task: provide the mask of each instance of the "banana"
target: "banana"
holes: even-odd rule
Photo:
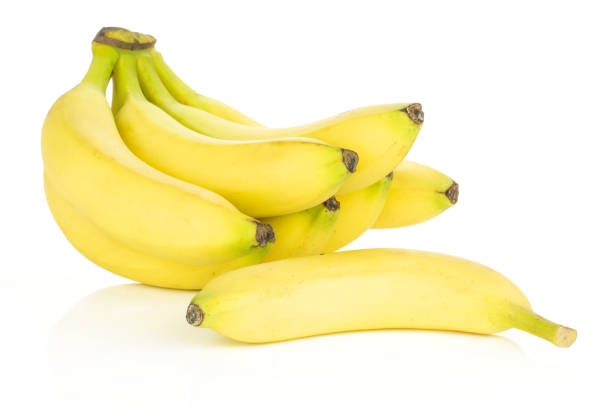
[[[394,178],[384,207],[378,218],[372,227],[377,229],[386,228],[393,228],[411,225],[426,221],[440,214],[455,204],[458,200],[459,188],[458,184],[441,172],[421,164],[410,161],[403,161],[394,172]]]
[[[76,211],[110,237],[135,250],[163,259],[196,265],[220,263],[255,253],[267,252],[266,247],[273,238],[272,228],[240,212],[224,198],[212,192],[170,177],[152,168],[133,155],[121,140],[105,96],[105,91],[118,55],[115,49],[98,41],[102,32],[92,44],[93,59],[87,74],[80,84],[59,98],[48,113],[42,129],[42,154],[46,175],[60,193],[69,201]]]
[[[265,258],[264,262],[287,258],[319,254],[329,238],[341,212],[340,207],[334,196],[323,203],[310,209],[297,213],[276,217],[262,218],[261,221],[272,226],[275,233],[276,242],[272,249]]]
[[[49,207],[58,225],[70,243],[83,255],[96,264],[120,276],[153,286],[176,289],[199,290],[211,279],[217,275],[231,270],[261,262],[263,258],[270,249],[271,245],[260,251],[254,251],[248,254],[225,263],[213,265],[190,265],[161,259],[135,250],[108,236],[87,219],[80,215],[72,206],[54,187],[45,175],[45,190]]]
[[[229,141],[212,138],[195,132],[183,126],[162,110],[146,100],[139,86],[136,68],[136,57],[131,53],[122,52],[115,70],[117,96],[115,100],[119,106],[115,119],[120,133],[127,146],[140,158],[159,170],[178,178],[217,192],[229,200],[240,210],[254,217],[264,217],[282,215],[301,211],[319,204],[335,193],[354,170],[358,159],[355,152],[312,139],[299,138],[253,141]]]
[[[328,253],[333,252],[347,245],[356,239],[372,226],[379,215],[385,203],[393,177],[392,172],[381,180],[365,188],[343,196],[337,197],[341,207],[340,214],[329,239],[323,248],[321,253]]]
[[[527,299],[512,282],[494,270],[474,262],[442,254],[400,249],[368,249],[289,259],[246,267],[229,272],[212,280],[192,300],[187,310],[186,320],[194,326],[211,328],[228,337],[243,342],[258,343],[278,341],[329,333],[360,330],[395,328],[435,329],[490,334],[516,328],[545,339],[560,347],[569,347],[576,338],[576,331],[544,319],[533,312]]]
[[[381,179],[398,165],[410,149],[422,126],[424,116],[420,103],[396,104],[373,106],[352,110],[333,117],[305,125],[288,128],[267,128],[251,125],[243,114],[235,123],[231,121],[237,111],[214,103],[192,90],[174,74],[164,61],[160,53],[153,50],[139,56],[138,71],[146,97],[184,125],[196,131],[216,138],[234,140],[260,140],[293,137],[308,137],[353,150],[359,154],[359,167],[353,176],[340,188],[337,195],[344,195],[366,187]]]

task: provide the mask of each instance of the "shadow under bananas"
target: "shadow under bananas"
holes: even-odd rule
[[[97,291],[85,297],[74,306],[69,311],[54,327],[50,338],[49,349],[51,354],[67,352],[71,354],[78,350],[92,352],[100,349],[109,351],[115,348],[133,347],[137,350],[144,350],[151,347],[169,349],[176,348],[185,349],[193,347],[201,348],[205,345],[237,347],[238,343],[229,340],[209,330],[197,330],[185,322],[185,312],[190,300],[198,292],[183,290],[164,289],[135,283],[108,287]]]

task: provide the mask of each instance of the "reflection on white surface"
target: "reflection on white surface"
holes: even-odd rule
[[[211,330],[194,328],[185,323],[184,312],[194,292],[159,289],[137,284],[110,287],[91,294],[75,305],[53,329],[49,344],[49,360],[59,379],[58,398],[96,395],[100,403],[109,397],[103,390],[111,390],[114,397],[120,395],[125,402],[134,399],[141,402],[144,395],[157,400],[166,397],[171,401],[205,387],[210,392],[221,392],[231,384],[234,397],[238,397],[236,390],[262,391],[267,385],[290,384],[341,384],[348,381],[354,386],[364,385],[373,378],[411,388],[413,395],[426,392],[443,377],[454,376],[458,392],[476,384],[501,384],[505,381],[512,383],[532,370],[531,363],[514,342],[501,336],[485,336],[427,331],[399,330],[374,331],[338,334],[265,345],[244,345],[227,339]]]

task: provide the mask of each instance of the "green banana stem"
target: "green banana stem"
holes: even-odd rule
[[[132,52],[126,51],[121,51],[117,62],[114,69],[113,79],[114,81],[113,112],[116,113],[124,104],[128,97],[134,97],[140,99],[145,99],[138,78],[136,57]]]
[[[165,86],[155,69],[151,55],[142,54],[137,57],[137,68],[139,80],[143,84],[142,89],[147,99],[165,110],[171,112],[173,107],[177,102]]]
[[[555,323],[531,311],[521,307],[513,306],[510,320],[513,326],[518,329],[542,338],[560,347],[568,347],[576,341],[577,334],[576,330]]]
[[[176,100],[183,104],[204,110],[210,113],[221,117],[229,121],[241,124],[261,127],[262,125],[244,114],[221,102],[212,98],[199,94],[178,77],[166,63],[160,53],[154,49],[150,49],[150,53],[154,67],[162,82]]]
[[[81,83],[90,85],[95,87],[101,91],[105,92],[111,77],[114,68],[118,59],[118,54],[116,50],[109,46],[99,44],[94,42],[92,45],[92,49],[93,57],[89,68]]]
[[[172,82],[173,86],[173,95],[179,102],[183,103],[194,96],[197,93],[178,77],[164,61],[162,55],[157,51],[153,49],[150,53],[155,68],[159,76],[163,79],[164,83]]]

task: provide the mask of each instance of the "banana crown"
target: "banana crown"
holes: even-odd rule
[[[97,43],[109,45],[117,48],[129,50],[138,50],[152,48],[157,40],[153,36],[130,31],[126,29],[117,27],[103,27],[96,35],[93,41]]]

